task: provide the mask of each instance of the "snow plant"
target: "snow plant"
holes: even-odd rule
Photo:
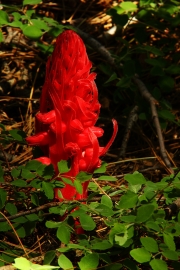
[[[39,145],[45,155],[37,159],[45,164],[53,164],[56,174],[58,175],[58,170],[57,163],[62,160],[67,160],[71,162],[71,168],[69,172],[65,173],[64,177],[68,178],[73,182],[74,177],[81,171],[89,173],[93,173],[95,169],[101,165],[100,157],[106,153],[114,140],[118,129],[116,120],[112,119],[114,130],[111,139],[105,147],[99,147],[98,137],[103,136],[104,129],[94,126],[99,116],[100,109],[100,105],[98,101],[98,92],[95,82],[96,74],[90,72],[92,65],[87,55],[85,46],[78,34],[71,30],[67,30],[58,36],[53,54],[48,60],[46,68],[46,76],[44,85],[42,91],[40,102],[40,111],[36,114],[35,135],[25,138],[30,145]],[[67,184],[60,190],[63,198],[69,200],[87,198],[87,188],[89,181],[83,182],[83,191],[80,195],[74,186]],[[59,200],[58,187],[55,191],[55,198]]]

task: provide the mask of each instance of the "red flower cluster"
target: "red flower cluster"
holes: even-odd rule
[[[26,139],[30,145],[39,145],[45,156],[38,159],[45,164],[53,164],[56,172],[58,175],[57,164],[60,160],[71,160],[71,169],[65,176],[74,177],[81,171],[85,171],[91,173],[100,165],[100,156],[104,155],[112,144],[117,132],[117,122],[113,119],[114,131],[112,137],[106,147],[100,147],[97,138],[103,135],[103,129],[94,126],[98,118],[100,109],[100,105],[98,101],[98,94],[96,85],[94,81],[96,74],[90,72],[92,65],[87,56],[85,45],[79,36],[73,30],[67,30],[58,36],[53,54],[48,60],[46,70],[46,77],[42,92],[40,103],[40,111],[36,116],[36,134]],[[67,184],[60,191],[65,199],[78,199],[87,197],[87,191],[88,181],[83,184],[83,194],[78,194],[75,188]],[[54,195],[57,199],[57,190]]]

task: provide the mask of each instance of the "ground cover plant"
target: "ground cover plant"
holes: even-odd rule
[[[1,161],[0,172],[0,269],[78,269],[82,270],[99,269],[111,270],[118,269],[179,269],[180,247],[180,228],[179,199],[180,195],[179,146],[179,38],[180,5],[178,1],[156,1],[152,0],[130,1],[58,1],[47,1],[31,0],[17,1],[2,1],[0,13],[1,67],[0,93],[1,111],[0,157]],[[93,102],[92,112],[98,112],[95,121],[99,117],[94,129],[94,119],[90,126],[94,133],[105,131],[104,136],[99,136],[100,151],[107,145],[113,132],[112,118],[118,122],[119,131],[112,147],[99,163],[99,152],[92,157],[92,149],[84,160],[96,165],[90,169],[89,165],[83,163],[80,170],[72,174],[73,163],[64,155],[53,162],[42,162],[42,152],[50,154],[42,148],[27,146],[26,137],[34,135],[38,131],[45,132],[34,121],[34,117],[41,118],[39,125],[44,122],[43,113],[48,113],[54,120],[51,103],[45,112],[41,104],[39,117],[39,100],[45,79],[45,67],[48,57],[52,54],[57,36],[65,31],[80,36],[86,46],[87,53],[92,63],[91,72],[97,73],[96,81],[101,107],[100,113]],[[90,147],[86,132],[81,142],[84,147]],[[72,125],[73,129],[80,130],[82,125],[75,120]],[[67,185],[73,192],[77,192],[77,196],[68,196]],[[91,99],[96,97],[95,89],[90,99],[86,98],[91,104]],[[86,119],[82,109],[79,119]],[[58,191],[54,200],[54,190]],[[52,75],[48,68],[47,76]],[[75,149],[71,144],[71,151]],[[86,90],[89,85],[86,81]],[[46,100],[51,100],[47,95]]]

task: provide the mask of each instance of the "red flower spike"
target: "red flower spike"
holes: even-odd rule
[[[58,174],[57,163],[61,160],[71,160],[71,170],[63,176],[72,180],[81,171],[85,171],[91,173],[101,164],[99,157],[106,153],[114,140],[118,129],[116,120],[113,120],[114,131],[112,137],[109,142],[105,147],[99,147],[99,143],[97,138],[102,136],[104,131],[100,128],[94,126],[99,116],[100,106],[98,99],[98,93],[96,85],[94,81],[96,74],[90,72],[92,65],[88,58],[84,44],[80,37],[73,30],[67,30],[58,36],[53,54],[48,60],[46,68],[46,77],[42,92],[40,103],[40,111],[36,116],[36,135],[27,138],[27,142],[31,145],[39,145],[44,153],[44,157],[37,159],[45,164],[53,164],[57,175]],[[60,189],[63,197],[70,200],[76,199],[87,198],[87,189],[89,180],[83,184],[83,194],[78,194],[75,188],[67,184],[64,188]],[[58,187],[55,191],[55,198],[61,200],[58,196]]]

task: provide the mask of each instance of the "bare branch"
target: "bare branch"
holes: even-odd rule
[[[161,129],[157,112],[156,107],[157,104],[158,106],[158,101],[151,95],[143,82],[139,79],[137,75],[133,77],[133,80],[136,85],[137,85],[139,90],[142,95],[150,104],[151,108],[152,116],[156,129],[158,137],[160,149],[161,155],[166,165],[170,171],[170,173],[174,173],[173,168],[172,170],[171,164],[168,158],[164,143],[163,135],[162,134]]]

